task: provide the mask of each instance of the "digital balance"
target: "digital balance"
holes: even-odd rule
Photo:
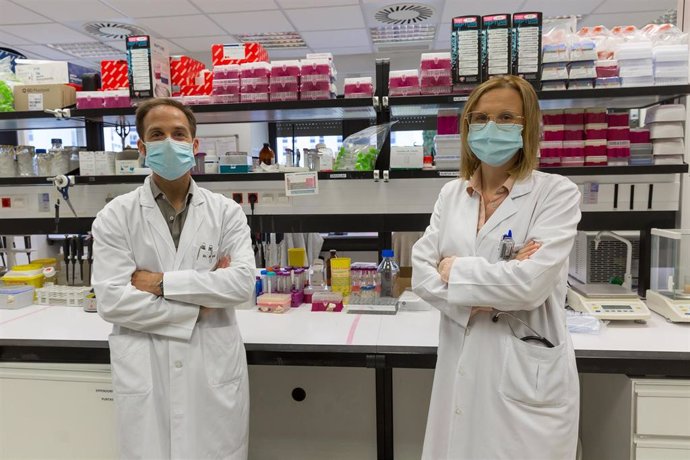
[[[651,243],[650,286],[646,293],[648,307],[673,322],[690,322],[690,229],[651,229]]]
[[[601,283],[582,284],[571,278],[567,296],[568,305],[574,310],[588,314],[602,320],[629,320],[643,322],[651,317],[651,313],[643,301],[633,292],[620,285]]]

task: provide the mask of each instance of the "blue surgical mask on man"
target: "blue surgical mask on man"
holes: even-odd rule
[[[479,160],[492,166],[501,166],[507,163],[523,146],[523,141],[522,134],[523,126],[519,124],[504,124],[499,128],[494,121],[489,121],[482,129],[475,129],[470,125],[468,140],[469,145],[472,151]]]
[[[159,141],[145,142],[146,150],[146,157],[145,164],[150,168],[158,175],[169,181],[175,180],[179,178],[195,166],[195,161],[193,147],[192,143],[174,140],[168,137],[164,140]]]

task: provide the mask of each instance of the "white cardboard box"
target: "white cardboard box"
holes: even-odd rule
[[[390,169],[423,169],[423,146],[392,146],[390,154]]]

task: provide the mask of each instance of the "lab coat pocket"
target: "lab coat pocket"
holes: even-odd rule
[[[145,334],[126,334],[116,335],[112,334],[108,337],[111,359],[111,369],[113,388],[116,395],[127,396],[141,396],[149,393],[152,388],[152,378],[150,348],[150,340]]]
[[[552,349],[522,341],[511,335],[506,342],[506,353],[499,390],[504,397],[527,405],[543,407],[558,407],[566,404],[569,383],[568,379],[565,341]]]
[[[244,348],[242,344],[238,329],[236,325],[228,325],[230,326],[210,327],[201,328],[202,334],[202,345],[204,365],[209,385],[214,386],[225,385],[239,380],[242,376]]]

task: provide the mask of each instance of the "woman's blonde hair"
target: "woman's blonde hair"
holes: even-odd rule
[[[479,100],[483,95],[492,90],[502,88],[511,88],[519,93],[522,101],[524,121],[524,127],[522,132],[523,142],[523,147],[517,154],[517,160],[509,171],[509,174],[519,180],[527,177],[538,164],[537,155],[539,147],[541,115],[537,95],[531,84],[522,78],[510,75],[508,76],[494,77],[475,88],[469,96],[464,108],[461,119],[461,161],[460,176],[469,180],[481,163],[471,150],[468,141],[469,124],[466,120],[468,113],[474,111]]]

